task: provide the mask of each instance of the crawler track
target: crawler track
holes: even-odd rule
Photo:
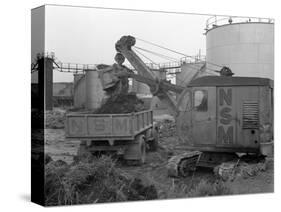
[[[182,154],[171,157],[168,162],[167,166],[168,172],[168,176],[173,177],[186,176],[190,170],[191,172],[196,166],[197,161],[198,163],[198,159],[201,154],[201,152],[197,151],[194,151],[190,152],[186,152]]]

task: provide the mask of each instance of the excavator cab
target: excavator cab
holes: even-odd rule
[[[273,85],[271,79],[247,77],[205,76],[197,79],[191,82],[181,96],[178,103],[179,111],[177,118],[177,128],[179,136],[190,150],[197,150],[205,152],[235,152],[258,153],[262,153],[262,147],[264,144],[272,141],[273,133],[273,106],[272,99]]]

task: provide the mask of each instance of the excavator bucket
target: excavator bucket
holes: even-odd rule
[[[99,69],[98,71],[100,80],[103,88],[103,90],[107,90],[115,86],[120,80],[115,74],[115,71],[113,67],[111,66],[108,67],[103,69]]]

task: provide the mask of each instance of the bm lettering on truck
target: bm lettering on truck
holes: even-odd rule
[[[72,131],[77,132],[81,132],[82,130],[81,124],[78,124],[75,120],[71,120]]]
[[[71,130],[74,134],[78,134],[82,132],[82,126],[81,122],[74,119],[71,120],[71,124],[70,127],[71,125]]]
[[[117,118],[115,119],[114,120],[114,131],[119,133],[123,132],[127,132],[128,126],[127,122],[128,120],[129,119]]]
[[[95,119],[94,125],[94,129],[97,131],[104,131],[105,129],[105,120],[103,119]]]
[[[231,124],[232,118],[232,89],[230,88],[224,89],[226,88],[220,88],[219,91],[219,111],[218,134],[218,143],[221,144],[232,144],[234,140],[233,135],[234,137],[234,128]]]

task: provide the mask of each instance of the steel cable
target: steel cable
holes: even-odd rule
[[[183,53],[176,51],[160,45],[153,43],[149,41],[143,40],[145,39],[137,38],[137,37],[135,38],[143,42],[147,43],[151,45],[156,46],[163,49],[173,52],[177,54],[179,54],[183,56],[195,59],[195,57],[193,56],[187,55]],[[205,62],[218,67],[222,67],[224,66],[211,62],[207,61]]]
[[[145,51],[149,53],[153,54],[159,57],[161,57],[165,59],[167,59],[173,62],[179,61],[177,59],[169,56],[165,55],[155,52],[154,52],[150,50],[145,49],[140,47],[135,46],[134,48],[144,51]]]
[[[140,52],[136,49],[135,50],[136,52],[141,55],[155,65],[157,65],[157,66],[159,65],[152,60]]]

